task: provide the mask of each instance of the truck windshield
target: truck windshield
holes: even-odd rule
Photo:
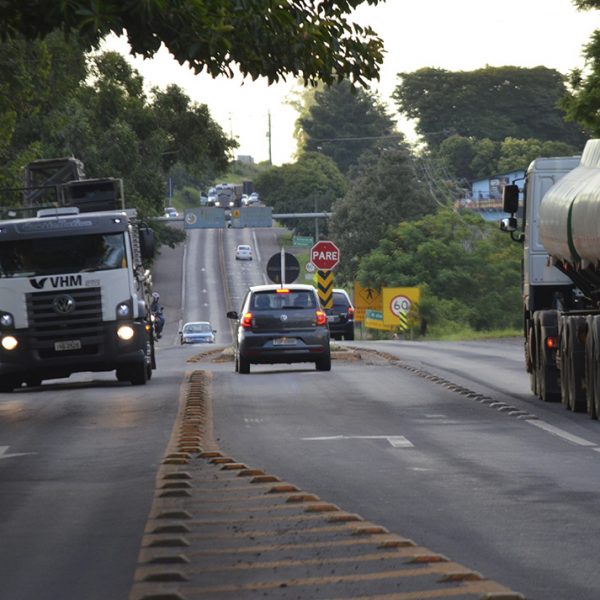
[[[123,233],[111,233],[57,238],[33,239],[0,242],[0,278],[45,275],[127,268],[127,258]]]

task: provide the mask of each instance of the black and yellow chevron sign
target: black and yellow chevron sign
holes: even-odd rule
[[[398,315],[399,322],[399,326],[398,326],[400,330],[405,331],[409,328],[408,321],[408,313],[406,312],[399,312]]]
[[[331,308],[333,305],[333,271],[323,271],[319,270],[317,273],[317,290],[320,301],[323,308]]]

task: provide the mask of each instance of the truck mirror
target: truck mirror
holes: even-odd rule
[[[154,231],[150,228],[146,227],[142,227],[139,232],[140,240],[140,246],[142,257],[145,259],[150,259],[154,257],[155,251],[155,244]]]
[[[516,213],[518,209],[519,191],[519,187],[515,184],[509,184],[504,187],[503,192],[503,211],[512,214]]]
[[[505,218],[501,220],[500,225],[500,230],[511,233],[517,230],[517,217],[509,217],[509,218]]]

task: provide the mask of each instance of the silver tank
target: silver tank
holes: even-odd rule
[[[600,264],[600,138],[587,141],[579,166],[568,173],[549,189],[540,203],[540,238],[547,252],[554,258],[560,261],[584,268],[591,264],[595,265]]]

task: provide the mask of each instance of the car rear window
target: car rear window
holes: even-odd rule
[[[348,300],[344,294],[336,293],[334,291],[333,298],[333,306],[334,308],[345,309],[350,306],[350,304]]]
[[[317,308],[315,296],[312,292],[301,290],[303,291],[291,291],[288,293],[280,293],[273,291],[255,293],[252,298],[251,302],[250,309],[263,310],[289,308]]]

